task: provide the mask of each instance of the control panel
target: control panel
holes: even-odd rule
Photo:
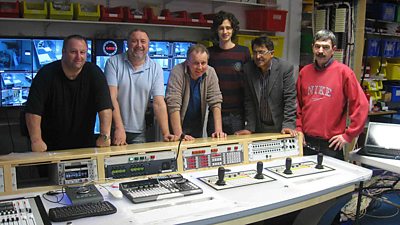
[[[287,138],[277,139],[258,141],[252,142],[248,144],[249,161],[255,161],[271,159],[284,157],[295,156],[299,155],[299,151],[298,138],[296,137],[291,137]]]
[[[230,164],[241,163],[243,162],[243,146],[237,143],[234,144],[219,145],[215,147],[208,146],[202,147],[189,148],[183,151],[184,170],[186,170],[209,167],[226,165]]]
[[[58,177],[58,184],[61,185],[75,184],[79,183],[83,183],[95,180],[98,180],[97,161],[93,159],[79,159],[81,160],[62,161],[57,164],[57,172],[56,176]]]
[[[46,211],[41,200],[39,196],[31,198],[25,198],[4,200],[0,201],[0,218],[1,224],[22,224],[47,225],[51,225],[51,222],[48,220]]]
[[[122,178],[139,176],[170,172],[174,172],[177,168],[176,153],[175,151],[161,151],[159,152],[155,152],[140,154],[136,154],[113,156],[108,157],[110,158],[105,158],[105,174],[106,178]]]

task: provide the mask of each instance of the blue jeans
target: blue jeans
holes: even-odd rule
[[[244,122],[243,115],[240,113],[233,112],[235,113],[222,113],[222,126],[223,130],[226,134],[231,135],[235,133],[237,131],[244,129]],[[215,132],[214,124],[214,120],[211,110],[208,117],[207,132],[208,136],[211,136],[212,133]]]

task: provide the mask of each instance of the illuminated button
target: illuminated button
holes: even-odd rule
[[[234,149],[237,150],[238,150],[238,146],[235,146]]]
[[[218,149],[212,149],[211,152],[218,152]]]
[[[230,151],[231,149],[231,147],[227,147],[227,150]]]
[[[151,159],[155,159],[155,155],[151,155],[150,158]]]

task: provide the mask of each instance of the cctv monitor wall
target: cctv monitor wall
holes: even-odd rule
[[[32,45],[30,39],[8,38],[0,38],[0,71],[32,71]]]

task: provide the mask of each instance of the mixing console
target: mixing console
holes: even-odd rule
[[[273,159],[282,157],[286,157],[299,155],[299,151],[298,140],[296,137],[292,137],[288,138],[285,138],[272,140],[256,141],[249,144],[248,147],[249,161],[256,161],[269,159]]]
[[[121,183],[119,184],[119,188],[126,197],[134,203],[140,203],[165,199],[170,198],[174,198],[203,193],[202,189],[183,177],[179,174],[174,175],[170,175],[150,178],[149,179],[139,180]]]
[[[225,173],[225,180],[224,178],[225,184],[223,185],[219,185],[217,184],[218,178],[219,180],[218,175],[212,176],[208,176],[197,178],[200,180],[213,188],[217,190],[221,190],[231,188],[245,186],[249,185],[274,181],[275,179],[263,174],[263,178],[259,179],[254,178],[256,177],[257,171],[255,170],[249,170],[247,171],[233,172]]]
[[[285,165],[270,167],[264,168],[270,171],[286,178],[290,178],[304,176],[312,174],[320,173],[324,172],[333,171],[334,169],[330,167],[324,165],[321,169],[317,169],[316,167],[317,163],[310,161],[306,161],[308,162],[295,163],[290,166],[290,170],[293,172],[290,174],[284,173],[285,169],[286,171],[286,167]]]
[[[1,224],[20,225],[18,224],[29,225],[51,225],[51,224],[48,218],[42,202],[39,196],[35,196],[37,197],[5,200],[0,201],[0,220]]]
[[[185,170],[217,166],[232,164],[239,163],[243,162],[243,146],[239,144],[229,144],[227,145],[221,145],[214,147],[209,146],[205,147],[201,147],[191,148],[183,151],[184,163],[184,168]]]

